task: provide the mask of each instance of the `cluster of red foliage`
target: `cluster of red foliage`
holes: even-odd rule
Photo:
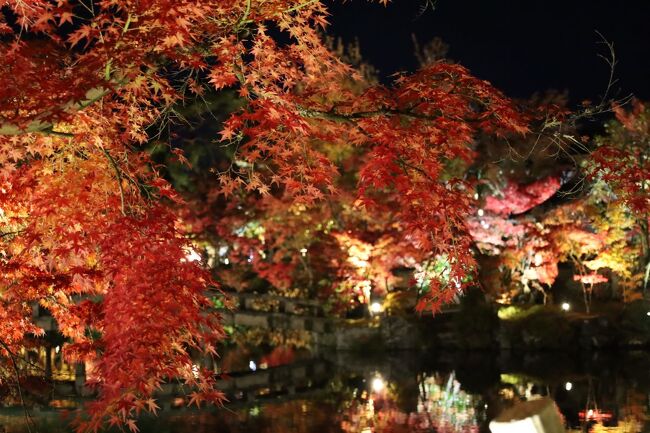
[[[593,177],[598,177],[614,187],[622,200],[632,209],[639,214],[647,214],[650,210],[650,197],[648,193],[648,186],[647,174],[650,170],[650,155],[648,149],[648,141],[650,137],[650,118],[647,108],[640,102],[635,100],[632,109],[629,113],[622,107],[614,105],[614,110],[618,124],[610,127],[610,138],[601,142],[599,147],[593,152],[592,157],[594,166],[591,173]]]
[[[615,109],[622,128],[594,152],[592,176],[610,183],[621,201],[639,214],[639,229],[618,230],[611,222],[624,220],[613,199],[582,201],[536,216],[526,215],[553,197],[562,183],[555,174],[527,183],[508,183],[477,208],[467,170],[476,158],[476,137],[526,134],[529,120],[503,94],[459,65],[437,61],[410,75],[398,75],[391,85],[378,85],[339,59],[318,34],[327,23],[327,10],[320,0],[103,0],[5,1],[0,12],[0,239],[0,340],[3,355],[13,356],[31,335],[43,335],[31,318],[32,302],[49,309],[69,342],[64,349],[68,360],[91,363],[99,400],[89,405],[89,417],[78,424],[81,431],[97,430],[106,422],[135,428],[134,419],[141,410],[156,411],[151,393],[167,379],[179,376],[196,389],[192,402],[221,402],[221,394],[214,389],[213,372],[196,370],[190,353],[213,354],[223,334],[218,315],[204,313],[210,307],[207,291],[218,286],[201,263],[189,260],[186,227],[213,229],[228,246],[231,264],[249,267],[279,289],[303,284],[325,297],[336,291],[345,301],[368,298],[367,286],[388,285],[392,268],[445,262],[444,279],[431,274],[416,309],[436,311],[477,279],[473,247],[496,254],[520,284],[553,284],[559,260],[571,260],[581,267],[576,279],[592,287],[605,278],[596,271],[604,267],[632,275],[623,265],[629,232],[643,232],[647,258],[648,162],[648,115],[640,104],[630,113]],[[225,89],[233,89],[246,103],[226,120],[218,140],[233,149],[231,168],[218,174],[203,208],[190,210],[143,148],[185,103]],[[206,215],[216,205],[221,207],[218,222]],[[236,279],[225,270],[218,278],[227,283]],[[180,149],[172,150],[178,160],[188,163]],[[334,275],[333,281],[319,282],[318,275]],[[597,223],[606,228],[599,234],[592,227]],[[607,207],[602,218],[593,210]]]
[[[389,237],[375,236],[374,243],[382,239],[393,245],[402,244],[402,255],[416,251],[414,258],[418,263],[441,254],[449,255],[452,266],[451,278],[460,281],[475,268],[471,248],[471,238],[465,229],[465,217],[470,210],[471,185],[461,178],[447,175],[446,167],[449,161],[472,162],[472,139],[480,131],[501,133],[526,132],[523,119],[503,96],[485,82],[474,78],[461,66],[442,63],[433,64],[410,76],[400,76],[390,88],[363,83],[347,66],[340,63],[320,44],[315,34],[306,32],[297,36],[298,43],[309,48],[309,53],[291,47],[278,47],[263,32],[258,41],[264,48],[253,49],[255,57],[241,67],[245,85],[241,90],[250,95],[271,95],[264,98],[257,98],[227,121],[223,139],[232,138],[237,132],[248,139],[238,148],[235,158],[246,163],[221,176],[222,193],[230,194],[239,183],[263,196],[269,194],[269,185],[282,191],[270,200],[277,209],[279,199],[296,214],[303,214],[315,202],[342,194],[351,207],[367,213],[368,220],[390,220],[382,232]],[[330,149],[345,149],[351,145],[363,155],[354,193],[337,184],[338,168],[327,154]],[[455,296],[458,290],[455,286],[440,285],[419,303],[419,308],[436,310]],[[259,70],[267,57],[275,65],[273,73],[282,79],[268,81],[269,70]],[[314,53],[325,66],[313,70]]]
[[[402,256],[419,263],[445,256],[450,266],[445,282],[434,279],[417,308],[437,310],[467,285],[476,266],[466,219],[472,212],[472,185],[448,166],[472,163],[474,139],[480,133],[501,135],[527,132],[526,120],[501,93],[457,64],[434,63],[413,74],[397,76],[392,86],[373,85],[334,55],[322,41],[318,30],[326,24],[327,11],[321,1],[147,0],[57,1],[5,1],[0,17],[2,56],[0,67],[0,222],[3,244],[0,253],[2,300],[0,334],[7,355],[19,349],[27,335],[42,333],[31,321],[29,303],[36,302],[52,311],[62,333],[71,340],[64,351],[69,360],[94,362],[93,380],[100,398],[89,406],[90,418],[78,424],[81,431],[97,430],[105,421],[135,429],[134,418],[141,410],[156,410],[151,394],[166,378],[181,377],[197,389],[192,401],[221,401],[210,372],[196,372],[189,353],[198,349],[210,355],[223,333],[217,316],[203,314],[209,304],[205,289],[215,286],[207,270],[185,258],[189,246],[177,211],[185,206],[142,147],[183,101],[232,86],[248,103],[226,121],[220,140],[236,144],[235,165],[217,178],[219,192],[232,201],[223,227],[243,225],[240,197],[247,193],[270,221],[291,214],[262,237],[246,237],[224,229],[223,238],[237,237],[241,261],[254,262],[258,272],[279,286],[291,284],[288,276],[302,256],[286,261],[284,251],[300,246],[295,233],[336,216],[308,218],[321,203],[339,201],[350,217],[380,226],[374,230],[332,231],[316,248],[339,251],[315,266],[339,273],[339,281],[361,279],[361,269],[374,268],[373,278],[381,280]],[[359,165],[353,188],[345,188],[335,150],[351,148]],[[544,200],[535,187],[522,191],[529,197],[507,211],[517,214]],[[357,256],[363,244],[381,246],[375,254]]]
[[[485,210],[501,215],[517,215],[525,212],[546,201],[558,191],[561,186],[560,178],[556,177],[546,177],[548,178],[538,180],[532,183],[523,185],[511,182],[501,191],[502,197],[498,198],[493,196],[488,196],[485,201]]]
[[[559,189],[561,183],[558,178],[548,177],[526,185],[515,185],[508,183],[502,190],[503,198],[486,197],[484,209],[468,219],[468,226],[479,250],[490,258],[491,268],[498,268],[497,272],[484,272],[488,278],[482,282],[495,294],[518,293],[536,289],[546,296],[548,288],[554,284],[558,276],[558,263],[572,264],[574,273],[573,280],[579,282],[584,292],[585,306],[589,312],[594,286],[608,282],[610,274],[616,274],[622,292],[616,294],[623,300],[636,300],[647,262],[643,246],[647,244],[647,230],[644,225],[645,217],[636,216],[639,211],[617,182],[606,183],[601,179],[576,194],[552,204],[543,203]],[[597,156],[589,163],[599,162]],[[531,194],[530,190],[537,190],[539,194]],[[603,178],[609,176],[609,171],[605,171]]]

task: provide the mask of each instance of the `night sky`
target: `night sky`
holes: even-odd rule
[[[435,10],[428,10],[418,17],[418,11],[424,0],[393,0],[388,7],[362,0],[354,0],[343,3],[339,0],[327,0],[332,14],[328,33],[341,37],[346,41],[359,40],[364,58],[378,68],[383,78],[397,71],[411,71],[417,67],[411,34],[415,34],[421,44],[437,36],[450,46],[448,57],[466,66],[477,76],[491,82],[510,96],[525,98],[536,92],[547,89],[568,90],[573,103],[587,99],[598,100],[605,89],[609,73],[608,66],[598,55],[607,53],[606,47],[598,44],[597,30],[614,43],[618,60],[616,89],[620,97],[632,93],[641,99],[650,100],[650,0],[540,0],[437,0]]]

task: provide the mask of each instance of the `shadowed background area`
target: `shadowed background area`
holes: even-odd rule
[[[387,6],[360,0],[343,2],[329,0],[332,24],[327,33],[342,37],[346,43],[358,38],[364,58],[377,67],[383,79],[395,72],[416,69],[417,61],[414,55],[412,34],[423,44],[438,36],[449,45],[448,57],[466,66],[476,75],[491,82],[512,97],[526,98],[535,92],[549,89],[570,90],[569,96],[574,103],[586,99],[597,100],[605,90],[609,73],[608,66],[597,54],[607,54],[607,48],[599,43],[598,31],[609,41],[614,43],[618,61],[616,76],[619,80],[614,89],[620,97],[631,93],[644,100],[650,99],[650,57],[647,43],[650,39],[650,2],[644,1],[571,0],[519,1],[437,0],[433,6],[424,0],[394,0]]]

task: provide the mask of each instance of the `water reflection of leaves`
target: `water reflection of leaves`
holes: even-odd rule
[[[645,402],[647,397],[642,393],[631,390],[626,390],[625,399],[626,404],[620,407],[619,412],[619,419],[616,426],[607,426],[605,420],[600,420],[596,419],[594,423],[589,426],[589,433],[639,433],[644,432],[644,422],[648,420],[648,416]]]
[[[361,397],[349,402],[342,414],[340,425],[342,430],[347,433],[398,433],[434,431],[441,433],[475,433],[479,431],[480,420],[484,417],[484,413],[478,409],[484,407],[480,396],[469,394],[462,390],[453,372],[448,375],[419,375],[419,395],[415,410],[405,410],[400,407],[394,387],[389,385],[384,393],[362,393]]]

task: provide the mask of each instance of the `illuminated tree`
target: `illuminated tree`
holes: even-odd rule
[[[641,102],[635,101],[632,108],[629,112],[618,106],[613,107],[617,118],[607,125],[607,134],[597,141],[598,147],[593,154],[587,171],[595,182],[602,182],[600,190],[603,201],[613,203],[610,205],[618,208],[619,220],[625,214],[624,218],[633,218],[634,224],[629,231],[631,242],[639,247],[640,251],[637,257],[635,273],[644,275],[643,280],[644,294],[647,286],[650,269],[650,235],[648,224],[650,202],[648,173],[650,168],[650,113]]]
[[[183,104],[199,100],[207,93],[233,87],[246,104],[225,122],[219,140],[233,147],[233,167],[217,176],[214,192],[232,200],[253,196],[257,206],[281,214],[306,215],[329,201],[345,196],[340,207],[353,213],[362,208],[368,221],[382,220],[384,233],[373,240],[422,262],[444,256],[449,264],[445,280],[431,280],[418,306],[435,310],[465,287],[476,268],[465,223],[472,197],[461,170],[474,159],[473,140],[478,132],[504,134],[526,132],[525,121],[502,94],[458,65],[434,62],[412,75],[397,76],[392,86],[375,85],[335,56],[318,35],[328,14],[320,1],[129,0],[77,1],[5,1],[0,18],[2,56],[0,71],[0,225],[2,232],[0,334],[3,354],[13,359],[29,336],[43,334],[31,319],[31,302],[49,309],[69,343],[63,349],[68,360],[93,363],[90,381],[98,390],[98,400],[88,405],[89,417],[78,424],[80,431],[98,430],[105,422],[136,429],[134,418],[143,410],[156,411],[152,393],[165,380],[178,376],[194,389],[191,402],[220,402],[223,396],[214,388],[213,373],[195,368],[190,353],[196,350],[211,355],[223,335],[217,314],[204,314],[210,303],[207,290],[216,288],[208,271],[197,261],[186,236],[186,206],[144,148],[170,124],[182,118]],[[267,237],[242,220],[240,243],[267,242],[271,251],[243,246],[239,253],[267,256],[266,275],[261,262],[256,269],[278,286],[298,263],[282,252],[305,246],[296,234]],[[344,278],[360,278],[359,269],[366,259],[350,252],[369,241],[344,231],[332,235],[347,254]],[[339,150],[358,155],[359,170],[350,170],[352,192],[340,186]],[[292,233],[310,223],[305,220],[284,226]],[[185,163],[182,149],[174,146],[169,151]],[[328,220],[320,215],[312,221],[317,225]]]

